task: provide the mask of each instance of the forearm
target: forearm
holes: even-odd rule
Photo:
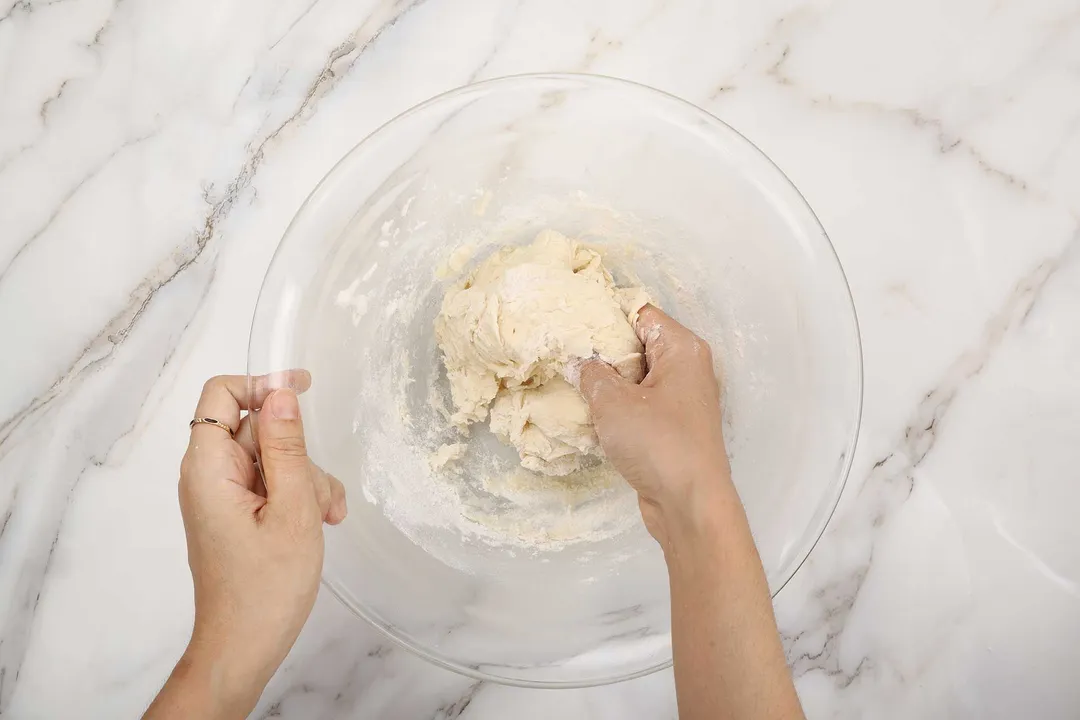
[[[233,668],[211,652],[193,645],[185,653],[178,663],[164,686],[144,716],[144,720],[177,720],[189,718],[203,718],[209,720],[241,720],[247,717],[259,699],[264,683],[254,678],[239,677]]]
[[[744,720],[803,718],[778,636],[767,583],[740,500],[727,477],[712,483],[668,523],[665,549],[671,586],[673,651],[680,718],[684,720],[715,720],[725,718]]]

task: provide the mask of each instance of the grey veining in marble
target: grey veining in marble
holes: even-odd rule
[[[206,376],[243,371],[248,325],[261,278],[283,230],[311,188],[344,152],[383,122],[422,99],[474,80],[529,71],[586,71],[634,79],[696,102],[747,135],[785,170],[820,216],[848,273],[862,324],[867,369],[863,431],[847,491],[825,537],[775,605],[806,713],[816,717],[1076,718],[1080,704],[1080,531],[1074,520],[1080,497],[1080,6],[1072,0],[834,1],[637,0],[603,3],[478,0],[328,0],[152,2],[148,0],[0,0],[0,456],[0,713],[15,718],[135,716],[151,698],[185,644],[193,610],[174,481],[194,400]],[[611,687],[539,692],[478,683],[428,665],[369,630],[325,592],[297,647],[264,696],[254,717],[340,718],[674,718],[671,671]]]

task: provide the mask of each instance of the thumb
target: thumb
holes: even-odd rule
[[[268,501],[291,505],[315,504],[315,493],[310,473],[303,428],[297,396],[292,389],[279,389],[272,392],[264,402],[258,418],[257,431]]]
[[[598,359],[591,359],[585,361],[580,367],[580,379],[578,385],[579,390],[594,413],[612,405],[619,403],[632,383],[619,375],[612,366]]]

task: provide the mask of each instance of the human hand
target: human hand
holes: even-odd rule
[[[293,645],[314,604],[324,557],[322,523],[338,524],[346,515],[345,491],[340,482],[314,465],[308,458],[296,394],[310,387],[310,375],[302,370],[257,378],[250,407],[245,376],[221,376],[206,382],[195,417],[211,417],[237,430],[235,438],[212,424],[195,424],[180,470],[179,496],[195,593],[195,624],[190,644],[172,679],[184,686],[187,704],[193,692],[209,696],[198,713],[207,717],[243,717],[254,707],[263,688]],[[256,422],[263,476],[255,465],[256,455],[249,426],[251,414],[241,420],[241,411],[262,409]],[[153,714],[169,689],[168,683],[148,716],[175,716]]]
[[[648,305],[641,310],[635,329],[645,346],[647,374],[639,385],[628,382],[602,361],[590,360],[580,368],[580,390],[588,403],[601,446],[616,469],[637,490],[644,523],[663,549],[667,563],[672,613],[671,632],[678,714],[682,718],[804,718],[779,639],[771,604],[768,582],[744,511],[732,482],[723,438],[720,393],[708,344],[658,309]]]
[[[648,304],[641,310],[635,328],[645,347],[647,374],[639,385],[629,382],[601,360],[590,360],[581,365],[580,389],[588,404],[601,446],[610,462],[638,493],[641,510],[647,529],[666,549],[670,523],[688,520],[718,492],[733,492],[723,436],[719,388],[714,371],[712,352],[705,341],[658,309]]]

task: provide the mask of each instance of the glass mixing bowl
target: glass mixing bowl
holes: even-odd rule
[[[288,368],[310,369],[314,385],[301,399],[310,455],[347,486],[350,512],[343,525],[327,529],[324,583],[346,606],[403,645],[435,663],[478,678],[528,686],[563,687],[618,682],[671,664],[669,601],[663,556],[640,524],[632,492],[619,480],[550,481],[513,471],[517,458],[480,427],[465,441],[448,428],[443,412],[446,385],[431,327],[446,286],[498,245],[530,242],[539,230],[553,228],[600,248],[618,280],[644,283],[663,308],[712,342],[723,381],[726,426],[732,469],[773,593],[783,587],[811,551],[836,506],[851,463],[861,413],[862,371],[858,326],[846,280],[827,235],[797,189],[756,147],[723,122],[687,102],[631,82],[586,75],[533,75],[492,80],[445,93],[402,114],[359,143],[322,179],[286,230],[261,289],[250,339],[249,374],[259,375]],[[441,444],[466,442],[467,457],[459,473],[433,470],[429,459]]]

